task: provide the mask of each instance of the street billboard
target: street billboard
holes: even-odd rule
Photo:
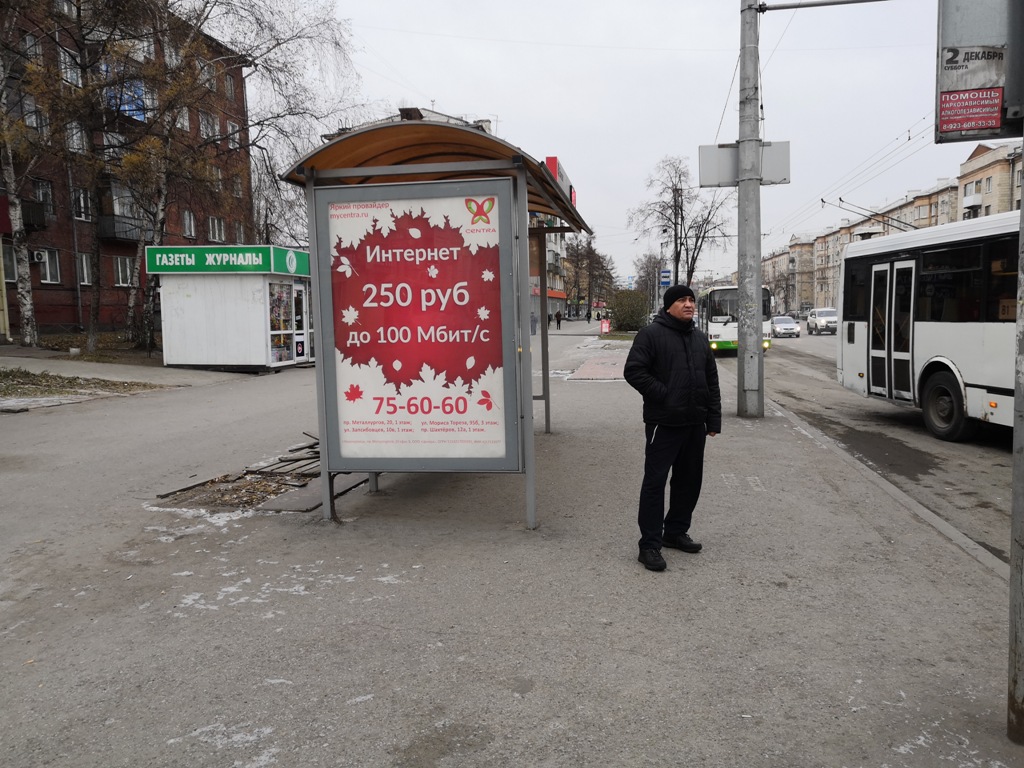
[[[939,143],[1017,137],[1021,135],[1020,105],[1012,103],[1018,100],[1021,72],[1019,42],[1024,31],[1010,32],[1021,23],[1019,14],[1011,12],[1011,0],[939,0],[938,21],[935,140]]]
[[[513,252],[514,211],[511,179],[480,181],[333,187],[318,187],[313,192],[320,327],[325,336],[323,355],[327,433],[321,443],[329,471],[522,471],[519,406],[515,274]]]

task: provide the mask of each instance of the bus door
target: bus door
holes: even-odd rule
[[[915,264],[912,260],[875,265],[872,268],[869,365],[869,392],[889,399],[912,402],[914,397],[911,353],[912,347]]]

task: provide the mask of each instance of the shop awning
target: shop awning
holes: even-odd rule
[[[301,159],[281,177],[287,181],[304,187],[311,176],[315,184],[332,186],[455,180],[516,176],[516,165],[522,163],[527,179],[527,207],[529,212],[557,217],[575,231],[592,232],[571,202],[568,191],[560,185],[545,166],[516,147],[477,128],[429,121],[411,120],[372,126],[342,134]],[[391,166],[394,171],[380,175],[358,174],[359,169],[378,169]],[[326,171],[344,171],[343,175],[321,173]]]

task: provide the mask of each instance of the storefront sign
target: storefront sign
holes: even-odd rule
[[[146,247],[147,270],[148,274],[199,273],[258,273],[304,276],[310,276],[309,257],[308,252],[266,245],[239,245],[235,246],[172,246]]]
[[[428,188],[405,185],[316,190],[318,270],[322,325],[333,334],[328,411],[340,464],[352,468],[450,469],[479,468],[517,469],[519,465],[514,336],[510,185],[503,181],[433,184]]]

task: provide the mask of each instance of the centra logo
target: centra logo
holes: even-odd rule
[[[465,198],[465,204],[472,217],[471,226],[481,223],[486,224],[490,224],[489,213],[493,210],[495,203],[495,197],[490,197],[480,201],[469,198]]]

